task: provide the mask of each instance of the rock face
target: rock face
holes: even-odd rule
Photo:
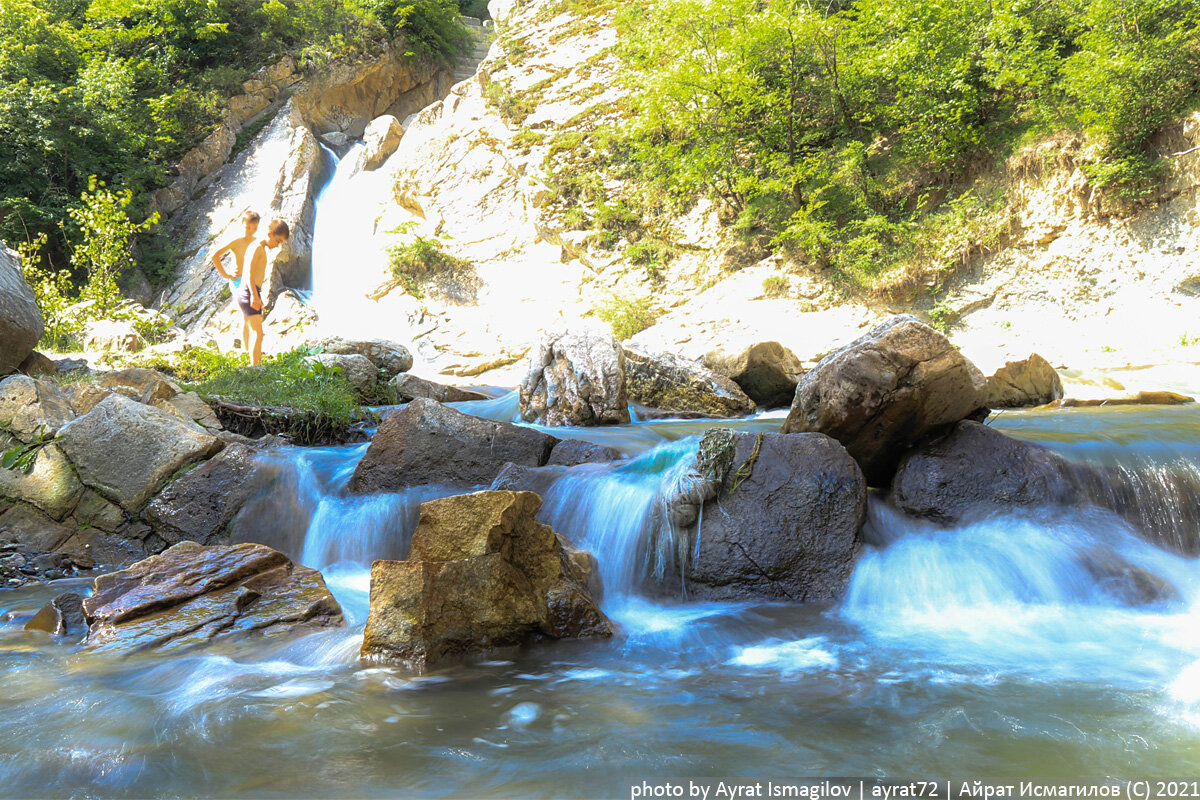
[[[489,491],[440,499],[423,504],[408,561],[376,561],[372,567],[370,609],[360,655],[369,660],[395,661],[420,669],[457,657],[530,642],[540,637],[611,637],[613,628],[587,590],[593,566],[589,555],[574,550],[554,531],[534,519],[542,500],[530,492]]]
[[[743,349],[724,350],[720,349],[711,351],[703,357],[703,364],[713,371],[732,380],[758,405],[768,408],[789,405],[793,399],[799,377],[805,372],[802,362],[794,353],[779,343],[774,341],[755,343]]]
[[[397,148],[404,133],[403,125],[395,116],[384,115],[371,121],[367,126],[363,137],[365,145],[365,150],[363,158],[363,170],[374,170],[381,166]]]
[[[281,553],[263,545],[245,544],[221,547],[207,547],[187,541],[137,563],[127,569],[95,578],[92,595],[82,603],[89,628],[86,644],[98,648],[132,650],[189,646],[257,631],[270,634],[295,629],[344,625],[342,611],[318,572],[295,564]]]
[[[1012,438],[976,422],[964,421],[957,424],[949,435],[931,442],[909,453],[901,460],[892,483],[891,501],[907,513],[944,522],[956,522],[978,515],[984,515],[1017,507],[1039,506],[1074,502],[1079,495],[1068,477],[1068,463],[1047,449]]]
[[[629,400],[657,409],[721,418],[740,416],[753,413],[757,406],[734,381],[700,365],[668,354],[652,354],[626,346],[623,350],[625,370],[625,388]]]
[[[228,543],[227,527],[239,510],[258,488],[255,476],[258,466],[253,451],[244,445],[230,445],[217,455],[168,486],[146,507],[145,516],[158,535],[171,545],[186,540],[208,545]]]
[[[33,350],[44,331],[44,322],[32,291],[23,277],[19,254],[0,243],[0,377],[13,372]]]
[[[507,462],[534,467],[544,465],[558,439],[524,427],[478,419],[426,399],[415,399],[400,411],[389,415],[381,424],[350,482],[350,490],[357,493],[388,492],[415,485],[436,484],[466,487],[488,485]]]
[[[51,382],[38,380],[22,375],[14,375],[0,381],[0,420],[17,438],[29,443],[41,432],[47,437],[55,436],[61,427],[75,418],[77,413],[73,406],[71,393]]]
[[[341,338],[326,338],[313,343],[322,349],[325,354],[344,355],[358,355],[364,357],[378,368],[387,372],[389,379],[412,368],[413,358],[408,349],[398,343],[382,339],[353,340]]]
[[[685,482],[670,511],[677,524],[691,529],[689,550],[693,555],[684,562],[688,596],[724,599],[754,597],[800,601],[836,600],[848,584],[858,547],[859,533],[865,517],[867,489],[862,473],[843,446],[821,434],[796,435],[735,433],[721,428],[708,433],[702,443],[692,482]],[[697,519],[695,503],[703,502],[703,511]]]
[[[61,448],[74,465],[82,482],[110,498],[129,511],[137,511],[166,479],[185,464],[210,456],[222,447],[219,440],[188,425],[172,415],[153,407],[140,404],[120,395],[113,394],[103,400],[88,413],[69,423],[60,430]]]
[[[1023,360],[1008,362],[988,378],[987,406],[994,408],[1012,408],[1050,403],[1063,398],[1063,387],[1060,377],[1054,369],[1043,357],[1035,353]]]
[[[624,353],[612,333],[594,327],[567,332],[549,332],[543,335],[530,359],[527,373],[520,386],[520,407],[523,420],[551,426],[586,426],[627,423],[630,419],[626,395]]]
[[[426,380],[410,374],[400,374],[391,380],[390,385],[396,390],[398,402],[406,402],[419,398],[424,398],[443,403],[484,400],[488,399],[486,395],[471,391]]]
[[[944,336],[909,315],[899,315],[880,324],[859,339],[821,360],[798,384],[793,405],[783,427],[783,433],[820,432],[839,440],[858,462],[870,486],[887,486],[901,456],[913,443],[932,430],[959,422],[986,404],[987,382],[978,369],[955,349]]]

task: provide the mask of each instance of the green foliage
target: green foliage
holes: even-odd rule
[[[944,334],[948,334],[953,323],[958,316],[951,307],[943,301],[936,302],[928,313],[931,326],[937,330]]]
[[[465,51],[471,44],[472,36],[461,20],[458,0],[369,0],[370,7],[385,25],[390,24],[404,36],[413,54],[432,59],[448,60]]]
[[[41,449],[58,439],[47,435],[45,426],[41,426],[30,443],[17,441],[0,455],[0,469],[15,470],[28,474],[32,472]]]
[[[484,95],[489,105],[493,107],[508,124],[519,127],[524,121],[536,108],[536,104],[529,95],[513,92],[506,81],[491,81],[485,86]]]
[[[435,286],[443,291],[452,293],[459,291],[472,292],[478,288],[479,281],[474,263],[446,252],[439,239],[417,236],[410,241],[388,248],[390,270],[410,294],[418,298],[423,297],[427,290]]]
[[[654,324],[660,314],[651,296],[633,297],[614,294],[595,310],[596,316],[611,326],[614,334],[618,340],[625,340],[648,328]]]
[[[617,12],[623,84],[630,90],[631,109],[624,122],[603,128],[607,163],[643,191],[684,207],[697,196],[710,196],[747,242],[780,250],[863,286],[878,282],[894,269],[923,258],[953,261],[924,237],[958,212],[942,213],[946,200],[977,208],[980,203],[963,193],[982,168],[998,163],[1028,131],[1081,127],[1105,148],[1102,162],[1090,170],[1093,181],[1134,201],[1147,193],[1163,172],[1150,141],[1165,123],[1193,102],[1200,84],[1200,6],[1190,0],[929,0],[861,0],[812,5],[784,0],[664,0],[625,5]],[[550,183],[560,202],[581,201],[584,185],[569,162]],[[964,246],[971,252],[996,229],[989,219]],[[574,132],[576,147],[596,134]]]
[[[764,279],[762,283],[763,292],[766,297],[777,298],[786,296],[790,290],[790,285],[786,277],[779,275],[771,275]]]
[[[82,240],[71,253],[71,265],[86,277],[80,297],[92,303],[92,311],[98,319],[110,317],[123,299],[117,285],[117,278],[136,266],[132,253],[135,236],[158,223],[157,211],[143,223],[135,224],[128,218],[127,209],[132,199],[132,193],[128,190],[119,193],[108,190],[103,182],[91,175],[87,189],[81,197],[81,204],[67,211],[82,232]]]

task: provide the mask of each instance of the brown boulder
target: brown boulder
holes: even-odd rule
[[[1022,360],[1008,362],[988,378],[988,389],[987,406],[994,408],[1011,408],[1040,405],[1056,401],[1063,397],[1063,387],[1060,377],[1054,369],[1043,357],[1035,353]]]
[[[655,409],[720,418],[742,416],[756,412],[756,405],[734,381],[699,364],[668,354],[652,354],[630,347],[624,347],[624,354],[626,394],[629,400]]]
[[[341,609],[326,587],[319,572],[295,564],[279,552],[263,545],[247,544],[211,548],[186,541],[120,571],[95,578],[92,595],[82,604],[89,627],[87,644],[92,647],[134,650],[195,645],[256,631],[270,633],[298,629],[344,625]]]
[[[144,517],[165,542],[173,544],[183,541],[192,541],[207,545],[228,543],[229,537],[228,525],[240,509],[258,489],[258,483],[254,480],[258,465],[254,451],[247,446],[235,444],[227,447],[216,456],[192,470],[160,492],[145,509]]]
[[[396,391],[398,401],[403,403],[419,398],[434,400],[441,403],[486,400],[487,396],[480,393],[434,382],[423,379],[411,374],[404,373],[394,377],[389,383]]]
[[[86,622],[82,608],[83,598],[78,594],[72,592],[62,594],[54,598],[35,614],[24,626],[25,631],[41,631],[58,636],[73,636],[83,634],[86,630]]]
[[[551,426],[587,426],[628,423],[630,419],[626,394],[624,355],[621,347],[611,333],[593,327],[567,332],[561,331],[545,333],[531,356],[527,373],[520,386],[520,411],[524,421]]]
[[[783,433],[821,432],[840,441],[859,464],[870,486],[887,486],[903,453],[917,440],[940,427],[956,423],[986,405],[987,383],[981,372],[942,335],[910,315],[899,315],[882,323],[857,340],[826,357],[799,381],[791,410],[784,424]]]
[[[366,453],[356,468],[350,483],[351,491],[357,493],[389,492],[416,485],[436,484],[466,487],[488,485],[507,462],[536,467],[545,464],[557,439],[541,432],[509,424],[484,420],[464,414],[428,399],[415,399],[401,410],[388,416],[381,424]]]
[[[805,370],[799,358],[791,351],[779,343],[773,341],[755,343],[743,349],[719,349],[711,351],[702,358],[706,367],[734,381],[759,406],[769,408],[789,405],[793,399],[798,380]]]
[[[439,499],[423,504],[408,561],[376,561],[372,568],[370,610],[360,656],[369,660],[396,661],[420,670],[449,659],[502,647],[526,644],[544,636],[552,638],[612,636],[612,627],[587,590],[594,564],[588,556],[573,550],[557,533],[534,519],[542,500],[530,492],[488,491]]]
[[[620,460],[626,457],[621,452],[613,448],[576,439],[565,439],[555,445],[546,463],[548,465],[569,467],[581,464],[604,463]]]
[[[103,374],[99,382],[100,387],[114,391],[141,403],[152,405],[160,401],[169,400],[179,394],[180,387],[165,376],[153,370],[144,368],[128,368]]]

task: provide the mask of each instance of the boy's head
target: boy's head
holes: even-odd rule
[[[272,249],[278,247],[290,237],[290,230],[286,222],[278,219],[273,219],[268,226],[268,231],[267,246]]]
[[[248,210],[243,214],[242,218],[247,236],[253,235],[257,230],[260,220],[260,215],[256,212],[252,210]]]

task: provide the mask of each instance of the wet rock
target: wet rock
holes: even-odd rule
[[[135,402],[114,393],[98,404],[87,414],[65,425],[60,431],[60,446],[74,465],[81,481],[130,511],[137,511],[177,469],[187,464],[210,456],[221,448],[222,443],[214,437],[196,430],[162,410]]]
[[[117,392],[137,402],[152,405],[158,402],[174,398],[180,391],[180,387],[164,375],[153,370],[144,368],[128,368],[107,373],[99,380],[99,387]]]
[[[71,404],[71,394],[51,382],[38,380],[22,375],[14,375],[0,381],[0,420],[14,436],[24,442],[31,442],[39,435],[49,438],[57,434],[61,427],[75,418],[76,414]]]
[[[39,511],[24,504],[16,504],[9,507],[0,517],[0,546],[12,545],[24,553],[47,553],[55,551],[70,538],[74,530],[56,521]]]
[[[696,363],[666,354],[653,355],[634,348],[624,347],[624,357],[626,381],[625,386],[628,399],[656,409],[693,414],[701,414],[715,418],[735,417],[753,413],[756,409],[755,403],[732,380]]]
[[[544,465],[558,439],[541,432],[509,424],[484,420],[464,414],[428,399],[416,399],[383,421],[349,483],[351,491],[356,493],[389,492],[416,485],[435,484],[466,487],[488,485],[507,462],[534,467]]]
[[[40,509],[56,520],[62,520],[71,512],[83,489],[71,465],[59,447],[53,444],[35,449],[36,454],[32,469],[27,472],[21,466],[8,469],[0,467],[0,496],[28,503]],[[0,454],[22,445],[14,439],[0,432]]]
[[[41,353],[33,350],[20,364],[16,369],[19,373],[36,378],[51,377],[57,375],[59,371],[58,364]]]
[[[911,515],[947,522],[955,522],[1018,507],[1032,507],[1070,503],[1077,499],[1077,489],[1068,477],[1068,466],[1065,461],[1045,448],[1012,438],[984,425],[968,420],[957,424],[949,434],[918,447],[901,460],[892,483],[891,502]]]
[[[91,527],[77,530],[58,547],[58,552],[66,555],[74,562],[102,565],[106,567],[124,567],[162,550],[165,545],[156,537],[151,538],[151,529],[140,522],[124,525],[118,532],[110,532]]]
[[[1035,353],[1020,361],[1009,361],[988,378],[988,389],[987,406],[994,408],[1012,408],[1047,404],[1063,397],[1062,380],[1054,369],[1043,357]]]
[[[370,396],[375,391],[379,377],[378,369],[369,359],[364,356],[356,354],[338,354],[324,353],[317,355],[307,356],[304,360],[309,363],[319,364],[328,369],[338,369],[355,390],[362,395]]]
[[[551,426],[587,426],[626,423],[630,421],[625,386],[624,355],[620,346],[611,333],[597,328],[584,328],[569,332],[557,331],[544,334],[530,358],[527,373],[520,386],[520,407],[523,420]]]
[[[240,509],[259,488],[255,479],[258,463],[254,449],[243,445],[231,445],[211,459],[188,472],[157,495],[145,509],[144,517],[168,545],[188,540],[209,545],[228,543],[228,526]]]
[[[899,315],[881,323],[862,337],[823,359],[799,381],[793,405],[782,430],[786,433],[821,432],[840,441],[860,465],[870,486],[887,486],[902,455],[915,442],[933,430],[961,421],[986,404],[987,383],[981,372],[955,349],[944,336],[909,315]]]
[[[404,129],[401,123],[396,117],[389,115],[383,115],[371,121],[367,126],[363,137],[365,145],[365,150],[363,158],[363,170],[374,170],[381,166],[397,148],[404,133]]]
[[[805,372],[802,362],[794,353],[779,343],[771,341],[752,344],[745,348],[712,350],[703,357],[704,365],[715,372],[732,380],[759,406],[766,408],[786,406],[792,402],[799,377]]]
[[[317,571],[295,564],[281,553],[263,545],[247,544],[211,547],[185,541],[125,569],[95,578],[92,595],[82,603],[89,627],[87,645],[96,648],[131,650],[191,646],[253,632],[269,633],[344,625],[342,611]]]
[[[1166,580],[1131,562],[1112,550],[1104,547],[1096,547],[1083,555],[1083,565],[1095,581],[1098,589],[1106,595],[1124,605],[1137,607],[1174,601],[1179,598],[1178,590]]]
[[[444,403],[484,400],[488,399],[486,395],[479,393],[422,379],[414,375],[405,373],[396,376],[390,381],[390,385],[396,390],[398,402],[407,402],[417,398],[424,398]]]
[[[33,293],[24,278],[18,253],[0,242],[0,376],[9,374],[21,364],[31,352],[43,334],[44,324]]]
[[[1167,391],[1143,391],[1134,395],[1084,399],[1074,398],[1066,398],[1055,401],[1052,405],[1059,408],[1098,407],[1129,405],[1182,405],[1194,403],[1196,398]]]
[[[129,353],[139,352],[147,346],[147,342],[137,331],[132,321],[103,319],[87,323],[84,332],[84,347],[90,351],[99,351]]]
[[[86,632],[87,628],[82,606],[83,596],[72,592],[68,592],[57,596],[43,607],[23,628],[27,631],[41,631],[58,636],[79,636]]]
[[[620,460],[626,457],[621,452],[613,448],[580,440],[568,439],[559,442],[551,452],[547,465],[554,465],[570,467],[581,464],[604,463]]]
[[[364,357],[378,368],[387,372],[389,378],[408,371],[412,367],[413,357],[406,347],[398,343],[382,339],[372,339],[354,340],[342,338],[326,338],[312,343],[321,348],[325,354],[342,355],[359,355]]]
[[[836,599],[844,592],[853,569],[866,509],[867,486],[858,465],[838,442],[820,433],[799,435],[734,433],[727,431],[710,432],[694,471],[705,480],[685,489],[684,502],[704,498],[703,510],[688,536],[680,539],[689,550],[684,555],[687,596],[717,599],[762,598],[810,602]]]
[[[536,494],[525,492],[490,491],[435,500],[422,505],[420,521],[413,536],[412,553],[407,561],[376,561],[372,568],[370,610],[360,656],[368,660],[395,661],[420,670],[446,660],[503,647],[527,644],[543,636],[552,638],[612,636],[612,626],[587,590],[595,565],[588,555],[575,551],[555,531],[533,518],[542,502]]]

